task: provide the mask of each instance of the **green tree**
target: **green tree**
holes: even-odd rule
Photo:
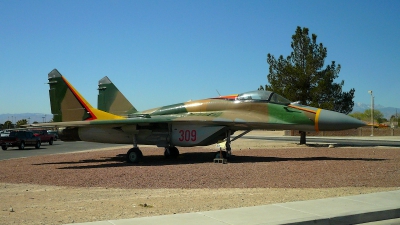
[[[341,112],[347,114],[352,111],[354,104],[353,98],[355,90],[353,88],[348,92],[343,92],[342,89],[344,82],[336,83],[333,81],[337,78],[341,68],[340,64],[336,65],[335,61],[323,68],[325,64],[325,59],[327,56],[327,48],[321,43],[317,44],[317,34],[312,34],[310,38],[308,28],[301,28],[298,26],[292,38],[291,47],[293,50],[290,55],[285,58],[281,55],[277,60],[272,54],[267,54],[267,61],[269,65],[269,73],[267,76],[269,84],[264,87],[267,90],[275,92],[293,101],[298,101],[302,104]],[[300,131],[301,135],[300,144],[305,144],[305,132]]]
[[[357,119],[365,121],[367,119],[365,119],[366,117],[364,113],[358,112],[353,112],[355,113],[351,113],[348,115]]]
[[[3,129],[6,129],[13,128],[13,125],[11,121],[7,120],[4,124]]]
[[[363,113],[359,112],[355,112],[348,115],[358,119],[368,122],[372,121],[371,120],[371,109],[366,109]],[[381,111],[374,109],[374,113],[373,118],[377,123],[381,123],[387,121],[387,119],[386,119]]]
[[[23,119],[18,121],[17,120],[16,127],[20,128],[18,127],[21,127],[22,125],[26,125],[27,124],[27,120],[25,119]]]
[[[281,55],[277,60],[273,55],[268,54],[267,59],[269,66],[269,70],[268,79],[269,85],[266,85],[266,90],[274,91],[293,101],[298,101],[302,104],[320,108],[328,109],[347,114],[352,111],[354,104],[353,98],[355,90],[351,89],[349,92],[343,92],[342,89],[344,83],[343,79],[340,83],[333,82],[337,78],[341,68],[340,64],[336,65],[334,60],[323,69],[327,55],[327,48],[321,43],[317,44],[317,35],[313,34],[309,38],[309,29],[297,27],[296,31],[292,38],[291,46],[293,50],[290,55],[285,58]]]
[[[382,123],[385,119],[383,114],[378,110],[375,110],[374,108],[373,113],[373,117],[374,121],[377,121],[378,123]],[[364,112],[364,113],[366,120],[366,121],[371,120],[371,109],[366,109]]]

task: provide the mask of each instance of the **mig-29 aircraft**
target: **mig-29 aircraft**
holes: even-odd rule
[[[239,94],[185,102],[161,107],[138,112],[134,107],[125,107],[120,115],[109,113],[92,107],[81,95],[55,68],[48,74],[51,109],[54,116],[54,122],[45,125],[58,127],[60,139],[64,141],[84,141],[106,143],[133,144],[133,148],[129,149],[126,155],[127,162],[136,163],[140,161],[143,155],[137,144],[154,145],[165,148],[164,155],[176,158],[179,154],[177,146],[184,147],[205,146],[226,140],[226,151],[223,152],[222,157],[229,157],[231,153],[231,136],[234,132],[243,131],[235,139],[240,137],[250,131],[259,129],[268,130],[284,130],[321,131],[342,130],[356,128],[367,125],[361,121],[341,113],[302,105],[294,103],[275,93],[268,91],[252,91]],[[103,110],[116,101],[112,99],[105,104]],[[216,153],[216,157],[221,157],[220,151]],[[107,109],[112,112],[112,107]]]

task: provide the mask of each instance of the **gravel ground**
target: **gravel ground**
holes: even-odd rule
[[[233,145],[233,156],[227,164],[212,163],[215,147],[180,148],[181,156],[177,159],[164,159],[162,149],[149,147],[142,149],[145,156],[141,164],[131,165],[124,162],[126,149],[92,151],[80,153],[52,155],[0,161],[0,224],[58,224],[138,217],[231,208],[294,201],[351,195],[400,189],[400,148],[359,148],[347,147],[335,148],[299,146],[292,144],[252,141],[244,140]]]

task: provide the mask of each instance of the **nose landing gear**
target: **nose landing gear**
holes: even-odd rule
[[[171,147],[166,147],[164,152],[164,156],[167,158],[174,158],[172,159],[178,158],[179,154],[179,150],[174,146],[169,146]]]
[[[215,155],[215,159],[225,159],[229,158],[232,154],[231,153],[231,148],[230,143],[231,145],[231,140],[230,135],[231,137],[231,132],[229,129],[226,133],[226,139],[225,150],[227,151],[222,151],[220,147],[220,151],[217,151]]]

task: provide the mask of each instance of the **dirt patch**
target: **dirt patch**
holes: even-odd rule
[[[203,211],[224,209],[305,200],[361,194],[392,190],[397,188],[378,188],[362,187],[326,188],[322,189],[310,188],[250,188],[234,189],[230,188],[208,189],[129,189],[107,188],[84,188],[49,186],[24,184],[1,184],[0,192],[1,200],[1,215],[0,220],[8,224],[60,224],[119,219]],[[10,213],[10,207],[14,211]]]

